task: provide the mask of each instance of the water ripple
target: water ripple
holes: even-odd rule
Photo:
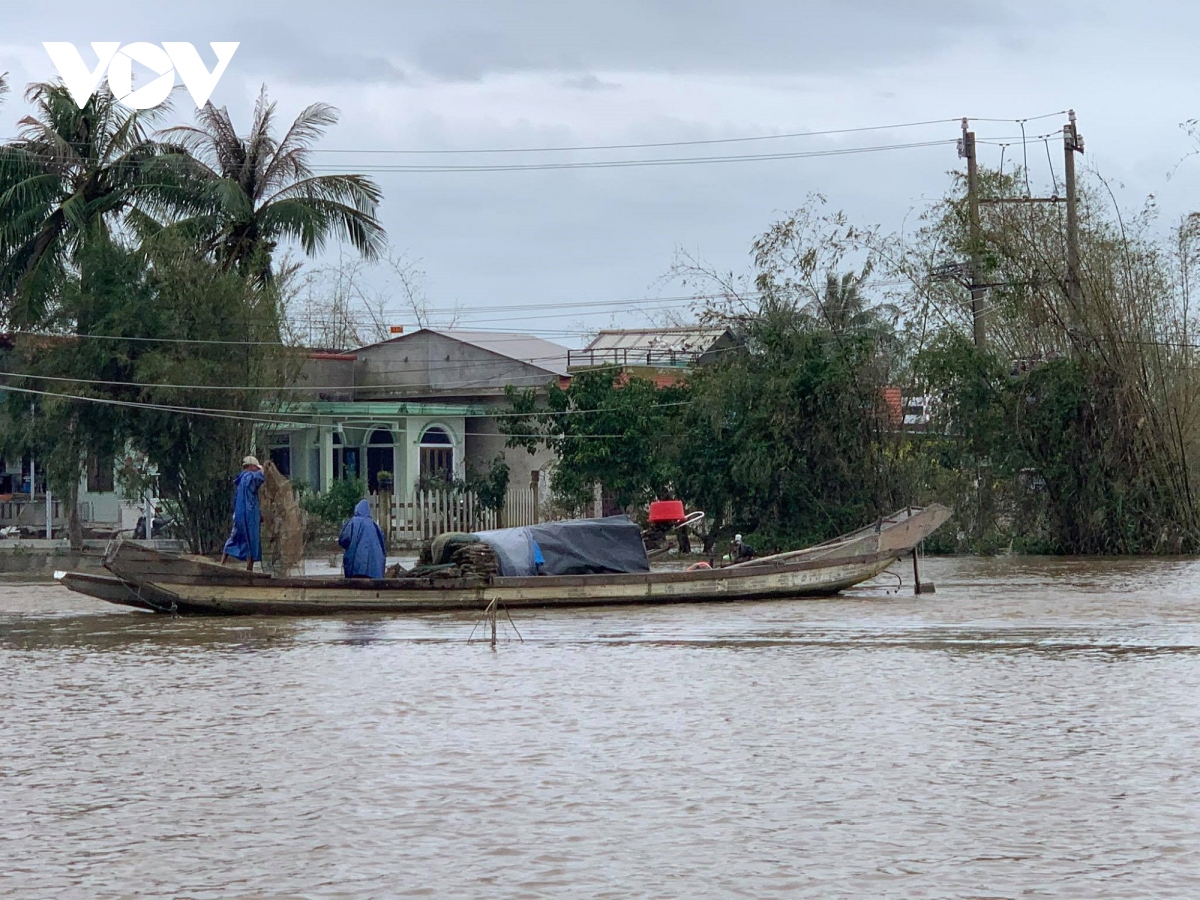
[[[50,586],[0,585],[0,895],[27,897],[632,897],[1189,897],[1200,874],[1200,764],[1197,758],[1200,600],[1189,561],[931,560],[937,595],[888,594],[888,584],[823,601],[514,614],[524,640],[468,644],[473,616],[283,620],[190,620],[111,611]]]

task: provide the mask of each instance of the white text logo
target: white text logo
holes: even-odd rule
[[[183,42],[163,42],[161,46],[140,41],[122,46],[119,42],[92,42],[91,46],[99,61],[93,70],[89,68],[72,42],[43,42],[44,46],[75,103],[81,108],[85,106],[106,71],[109,87],[118,101],[130,108],[140,110],[157,106],[166,100],[174,86],[176,71],[198,107],[205,105],[238,46],[239,42],[213,42],[209,44],[217,58],[216,66],[210,72],[192,44]],[[159,76],[134,90],[132,82],[135,61]]]

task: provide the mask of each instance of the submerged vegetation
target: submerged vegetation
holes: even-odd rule
[[[926,212],[917,235],[903,238],[855,227],[816,196],[753,243],[754,273],[741,280],[709,270],[692,258],[681,258],[674,273],[706,298],[697,310],[701,321],[730,327],[739,345],[665,389],[624,370],[598,369],[582,374],[541,407],[532,394],[514,394],[513,444],[548,444],[560,453],[552,484],[563,503],[579,505],[598,483],[617,507],[670,495],[709,513],[712,540],[742,531],[766,547],[795,545],[829,536],[901,505],[939,500],[956,508],[956,524],[937,538],[939,550],[1080,553],[1179,553],[1200,551],[1200,507],[1194,482],[1200,457],[1200,377],[1194,356],[1191,289],[1200,257],[1194,218],[1159,236],[1152,207],[1125,216],[1099,179],[1079,196],[1081,265],[1075,290],[1065,263],[1064,213],[1058,204],[996,203],[984,206],[980,246],[971,246],[962,184]],[[958,273],[974,249],[982,262],[981,281],[988,285],[985,347],[973,344],[970,294]],[[1018,200],[1026,194],[1021,175],[983,172],[983,196]],[[901,391],[918,409],[906,422],[894,399]]]

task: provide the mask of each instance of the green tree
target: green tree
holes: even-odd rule
[[[133,112],[118,103],[106,86],[96,90],[81,110],[61,83],[34,83],[26,91],[26,100],[34,106],[35,113],[20,120],[19,138],[0,147],[0,294],[4,299],[3,316],[18,327],[62,326],[61,311],[52,308],[67,278],[76,268],[83,248],[109,240],[114,229],[122,225],[134,210],[148,208],[161,201],[164,188],[154,174],[154,164],[163,149],[148,137],[147,128],[165,113],[168,107]]]
[[[1195,231],[1189,221],[1165,237],[1155,223],[1153,203],[1131,213],[1120,208],[1101,177],[1081,179],[1079,205],[1080,270],[1078,296],[1069,288],[1063,216],[1056,204],[988,203],[983,206],[980,245],[971,247],[961,183],[926,215],[926,227],[909,250],[913,270],[950,270],[973,249],[984,259],[983,279],[992,285],[987,300],[988,349],[969,348],[967,291],[956,279],[917,286],[907,314],[920,321],[940,321],[914,369],[921,387],[942,399],[940,435],[927,443],[940,456],[975,470],[973,492],[957,505],[976,519],[965,530],[974,541],[1006,531],[1016,544],[1076,553],[1185,552],[1200,546],[1200,512],[1191,477],[1200,454],[1200,414],[1191,331],[1189,285],[1196,272]],[[988,199],[1022,200],[1028,186],[1020,173],[981,172],[981,193]]]
[[[120,105],[106,87],[96,91],[80,109],[61,83],[34,83],[25,92],[36,113],[21,120],[19,138],[0,147],[0,318],[17,327],[46,329],[63,334],[80,328],[63,299],[74,278],[86,291],[89,274],[84,263],[89,250],[110,243],[113,233],[141,209],[153,205],[165,190],[152,171],[163,150],[147,136],[146,128],[168,108],[135,112]],[[81,533],[78,517],[78,483],[85,451],[92,441],[81,428],[77,408],[71,407],[71,416],[61,425],[54,453],[61,489],[65,488],[72,546],[80,547]]]
[[[679,407],[686,401],[686,387],[658,388],[648,380],[619,376],[610,369],[596,369],[577,373],[566,390],[551,385],[543,407],[532,389],[521,393],[509,387],[508,393],[515,413],[525,414],[504,418],[500,427],[510,433],[509,446],[526,446],[531,452],[543,443],[559,456],[551,477],[551,488],[563,504],[580,509],[593,498],[595,485],[601,485],[606,497],[617,506],[626,507],[671,494],[675,471],[671,449],[677,437],[674,424]]]
[[[718,451],[711,464],[728,472],[713,488],[728,495],[732,526],[745,531],[763,530],[777,544],[807,543],[847,530],[873,517],[894,500],[887,465],[887,412],[875,364],[876,346],[869,334],[854,334],[843,337],[815,327],[799,310],[776,308],[745,324],[746,352],[727,355],[712,367],[698,371],[692,380],[692,417],[708,420]]]
[[[317,252],[331,238],[345,238],[366,258],[377,258],[385,242],[385,232],[375,216],[381,193],[371,178],[356,174],[315,174],[310,166],[311,146],[339,119],[336,109],[324,103],[310,105],[299,114],[281,139],[273,135],[277,105],[268,101],[265,86],[257,100],[250,131],[239,136],[226,109],[207,104],[196,113],[197,125],[172,127],[160,134],[190,154],[177,160],[180,189],[173,206],[178,228],[198,237],[223,268],[233,269],[264,282],[272,279],[271,257],[280,240],[297,240],[308,255]]]
[[[77,279],[68,282],[61,298],[80,326],[78,335],[21,338],[24,377],[12,380],[12,387],[33,391],[34,411],[29,412],[30,395],[13,392],[8,413],[23,427],[8,439],[35,450],[47,463],[57,491],[78,483],[79,462],[84,451],[108,462],[131,447],[152,461],[158,472],[158,488],[194,552],[213,552],[228,535],[231,479],[240,469],[240,458],[251,451],[255,423],[269,421],[279,398],[270,388],[281,383],[285,363],[272,341],[279,331],[270,294],[197,254],[187,244],[171,247],[159,242],[148,250],[127,250],[111,244],[87,248],[79,260],[91,274],[86,284]],[[61,439],[73,427],[78,443]]]

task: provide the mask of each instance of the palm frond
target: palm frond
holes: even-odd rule
[[[291,181],[310,177],[314,174],[308,164],[312,144],[324,135],[328,128],[337,123],[339,114],[335,107],[322,103],[316,103],[309,106],[300,113],[276,148],[273,156],[263,172],[262,183],[264,193],[277,190]]]
[[[305,252],[311,255],[321,249],[332,236],[346,240],[368,259],[378,259],[386,245],[386,232],[374,217],[353,206],[316,196],[302,198],[283,199],[259,209],[258,217],[262,232],[273,237],[284,237],[298,240]]]
[[[250,127],[244,136],[238,134],[227,110],[208,104],[197,112],[195,125],[171,127],[157,133],[160,158],[145,165],[144,175],[157,170],[171,152],[198,160],[186,180],[167,177],[168,188],[137,200],[140,209],[158,214],[161,219],[205,234],[223,263],[270,278],[269,257],[278,239],[297,239],[307,253],[315,253],[334,235],[350,240],[366,257],[378,256],[387,238],[376,216],[382,193],[373,181],[362,175],[314,175],[308,164],[311,145],[339,120],[336,108],[320,102],[303,109],[279,141],[272,134],[277,109],[263,85],[256,102]]]
[[[371,178],[361,175],[346,174],[313,176],[293,183],[280,190],[264,202],[264,206],[283,200],[317,198],[352,205],[361,212],[374,216],[378,204],[382,197],[382,192]]]

